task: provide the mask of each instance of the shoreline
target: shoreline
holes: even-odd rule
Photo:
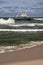
[[[43,65],[43,60],[35,60],[31,61],[26,61],[18,62],[14,62],[6,64],[3,65],[33,65],[31,64],[36,65]]]
[[[26,48],[26,49],[23,49],[18,51],[14,51],[14,52],[6,52],[6,53],[0,54],[0,65],[14,65],[14,64],[17,65],[18,64],[18,65],[22,65],[22,62],[24,65],[28,65],[30,63],[30,65],[33,63],[33,65],[36,65],[37,64],[38,65],[39,64],[39,65],[43,65],[43,44],[42,45],[35,46],[31,48]],[[33,62],[31,63],[31,62]],[[35,64],[35,63],[37,63]],[[25,63],[26,63],[26,64]],[[28,64],[27,63],[28,63]],[[41,64],[40,64],[41,63]]]
[[[43,41],[33,41],[29,42],[27,44],[23,44],[12,46],[0,46],[0,53],[3,54],[1,53],[12,52],[22,50],[31,48],[35,46],[42,45],[43,43]]]

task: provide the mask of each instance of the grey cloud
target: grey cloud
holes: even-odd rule
[[[7,4],[9,2],[3,1],[0,0],[0,5],[5,4]]]
[[[41,0],[36,3],[39,5],[43,5],[43,0]]]

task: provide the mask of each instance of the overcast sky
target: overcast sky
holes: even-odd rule
[[[43,0],[0,0],[0,17],[3,16],[14,16],[16,13],[26,11],[29,13],[30,13],[31,16],[42,16],[43,18]]]

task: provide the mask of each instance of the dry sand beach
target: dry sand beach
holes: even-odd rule
[[[7,53],[0,54],[0,65],[43,65],[43,45],[40,45],[30,48],[20,50],[11,52],[5,52]]]

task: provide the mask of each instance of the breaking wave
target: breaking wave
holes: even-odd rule
[[[27,21],[16,21],[13,18],[10,18],[6,20],[6,19],[4,19],[2,18],[0,19],[0,31],[2,31],[3,30],[3,31],[10,31],[11,30],[11,31],[14,31],[15,30],[15,31],[31,31],[31,30],[34,31],[34,30],[37,31],[38,29],[41,29],[40,31],[42,31],[43,28],[43,22],[42,23],[40,23],[36,21],[36,22],[34,22],[34,19],[32,23],[28,21],[28,22]],[[42,20],[43,18],[42,19],[40,17],[39,20]],[[9,29],[9,30],[6,30],[6,29]],[[36,19],[38,19],[37,17]],[[1,29],[2,29],[2,30]],[[3,29],[4,29],[4,30]]]
[[[15,24],[15,20],[12,18],[8,18],[10,19],[6,20],[2,18],[0,20],[0,24],[5,24],[6,25],[11,24]]]
[[[9,25],[10,26],[16,27],[25,26],[43,26],[43,23],[25,23],[21,24]]]
[[[26,49],[27,48],[31,48],[35,46],[43,44],[43,41],[31,41],[26,44],[21,44],[18,46],[0,46],[0,53],[12,52],[18,50]]]
[[[43,20],[43,18],[33,18],[36,20]]]
[[[9,26],[17,27],[24,26],[35,26],[35,24],[33,23],[28,24],[30,23],[26,24],[28,23],[26,23],[22,23],[24,24],[20,24],[10,25]]]

